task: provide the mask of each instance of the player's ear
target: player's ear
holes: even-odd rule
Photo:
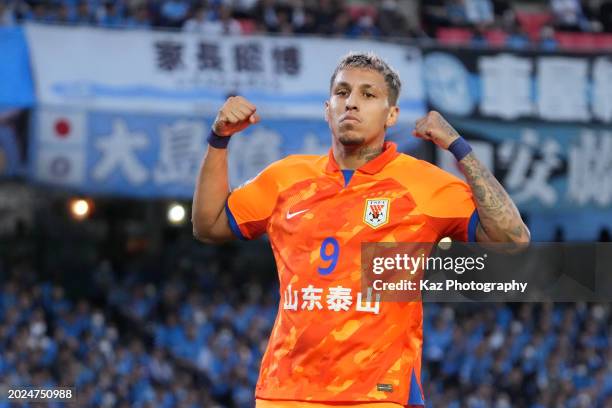
[[[329,109],[330,105],[328,100],[326,100],[324,105],[325,107],[325,120],[328,124],[330,122],[329,117]]]
[[[399,114],[399,107],[396,105],[389,107],[389,110],[385,124],[386,128],[393,126],[397,123],[398,118]]]

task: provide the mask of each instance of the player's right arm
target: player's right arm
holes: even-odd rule
[[[230,227],[228,218],[225,211],[225,204],[230,194],[228,176],[228,157],[227,148],[216,148],[209,145],[197,178],[192,205],[192,216],[193,234],[200,241],[211,243],[227,241],[235,237]],[[256,112],[256,107],[243,97],[237,96],[228,98],[217,114],[211,130],[220,137],[228,137],[246,128],[250,125],[259,122],[259,117]]]

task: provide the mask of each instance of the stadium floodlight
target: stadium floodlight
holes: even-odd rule
[[[438,247],[443,250],[447,250],[451,248],[452,244],[452,239],[449,237],[445,237],[441,239],[438,244]]]
[[[185,222],[186,214],[186,209],[182,204],[178,203],[172,203],[168,208],[167,214],[167,218],[170,223],[176,225],[182,224]]]
[[[70,212],[72,217],[78,220],[82,220],[88,218],[91,212],[91,205],[89,201],[85,199],[72,199],[70,203]]]

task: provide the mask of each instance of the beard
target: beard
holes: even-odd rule
[[[341,135],[338,139],[341,144],[348,147],[349,146],[358,146],[362,145],[365,141],[363,137],[356,135],[351,136],[347,135]]]
[[[348,147],[351,146],[358,146],[362,145],[365,141],[365,137],[356,132],[351,124],[344,124],[344,126],[340,125],[338,141],[343,145]]]

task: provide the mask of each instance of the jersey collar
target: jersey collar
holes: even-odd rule
[[[392,142],[386,141],[383,145],[383,152],[377,157],[358,168],[357,171],[368,174],[375,174],[381,171],[385,166],[399,155],[396,144]],[[330,148],[328,161],[326,167],[326,172],[330,173],[339,172],[340,168],[333,155],[333,149]]]

